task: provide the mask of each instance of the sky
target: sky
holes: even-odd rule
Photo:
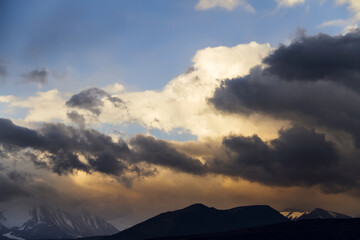
[[[356,0],[151,0],[112,1],[88,0],[69,1],[61,0],[0,0],[0,210],[18,206],[51,205],[69,209],[85,209],[97,214],[122,229],[161,212],[180,208],[199,202],[221,209],[245,205],[266,204],[280,210],[288,207],[309,210],[318,207],[360,217],[360,131],[360,59],[360,2]]]

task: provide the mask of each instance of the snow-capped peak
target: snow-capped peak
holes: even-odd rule
[[[291,220],[313,219],[323,219],[342,218],[350,218],[352,217],[343,214],[331,211],[329,211],[319,208],[315,208],[314,210],[310,211],[297,210],[288,208],[281,211],[281,214]]]
[[[89,212],[84,211],[80,211],[76,213],[63,210],[58,208],[41,206],[32,208],[29,212],[30,218],[19,227],[13,227],[11,230],[11,236],[27,239],[31,239],[50,238],[54,239],[59,238],[67,238],[84,237],[102,235],[109,235],[118,232],[118,230],[101,218],[90,214]]]

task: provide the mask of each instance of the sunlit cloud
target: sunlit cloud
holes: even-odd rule
[[[199,0],[199,1],[195,8],[198,10],[207,10],[209,9],[218,7],[223,8],[229,11],[230,11],[236,8],[236,7],[240,7],[251,13],[255,13],[257,11],[245,0]]]

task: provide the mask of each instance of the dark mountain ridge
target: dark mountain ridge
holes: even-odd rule
[[[107,240],[113,239],[126,240],[140,240],[150,238],[169,236],[174,236],[211,233],[235,230],[240,229],[277,223],[281,223],[289,221],[277,211],[269,206],[265,205],[260,205],[240,207],[224,210],[219,210],[214,208],[210,208],[202,204],[195,204],[183,209],[163,213],[156,216],[134,226],[112,236],[103,238]]]

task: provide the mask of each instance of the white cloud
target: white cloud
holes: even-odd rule
[[[359,21],[360,19],[360,1],[358,0],[336,0],[336,4],[341,5],[348,5],[347,9],[353,14],[352,19],[355,21]]]
[[[114,83],[114,84],[106,86],[107,87],[101,88],[105,91],[110,94],[116,94],[122,92],[124,90],[124,86],[118,83]]]
[[[0,96],[0,103],[9,103],[16,100],[16,97],[12,96],[13,95],[10,95],[6,96]]]
[[[276,1],[278,5],[278,7],[282,7],[289,8],[294,7],[296,5],[305,3],[305,0],[276,0]]]
[[[255,13],[257,11],[245,0],[199,0],[199,1],[195,8],[198,10],[207,10],[212,8],[219,7],[224,8],[230,11],[239,6],[240,7],[244,8],[247,11],[251,13]]]
[[[31,122],[48,122],[56,120],[65,121],[67,120],[66,114],[67,110],[65,106],[65,101],[58,90],[51,90],[44,92],[37,92],[36,96],[31,96],[25,99],[18,98],[11,96],[7,96],[3,100],[11,99],[11,102],[7,102],[9,103],[8,107],[13,108],[24,108],[29,110],[24,120]],[[2,98],[0,95],[0,99]]]
[[[345,33],[353,32],[355,30],[359,28],[358,24],[353,24],[355,25],[347,25],[344,30],[345,30]]]
[[[222,79],[238,77],[248,74],[250,69],[256,65],[261,64],[261,60],[272,50],[269,44],[259,44],[255,42],[247,44],[241,44],[234,47],[222,47],[208,48],[200,50],[194,55],[192,69],[170,81],[161,91],[125,92],[116,96],[122,99],[127,105],[127,109],[120,109],[116,110],[111,103],[105,104],[102,114],[98,117],[100,122],[110,122],[133,121],[139,123],[148,128],[157,128],[168,132],[176,128],[182,128],[188,130],[199,138],[215,137],[219,137],[234,133],[241,133],[246,135],[256,133],[268,136],[272,134],[272,130],[276,135],[277,125],[272,121],[266,120],[260,116],[244,117],[220,113],[208,104],[208,98],[212,97],[215,90],[219,86]]]
[[[323,28],[321,27],[336,26],[343,26],[347,25],[348,22],[346,20],[340,19],[334,19],[336,20],[332,20],[321,23],[318,27]]]
[[[232,47],[223,46],[203,49],[198,51],[193,58],[193,66],[185,73],[173,79],[160,91],[151,90],[135,92],[129,92],[123,91],[112,96],[120,97],[127,107],[117,107],[106,97],[102,99],[103,105],[100,116],[95,116],[86,110],[75,109],[85,117],[88,124],[111,123],[109,124],[137,123],[148,129],[154,128],[169,132],[177,128],[184,129],[195,135],[200,139],[223,137],[230,134],[239,134],[250,135],[256,133],[262,137],[276,137],[278,128],[286,126],[285,122],[275,121],[265,117],[256,115],[248,117],[231,114],[219,113],[208,101],[223,79],[238,77],[248,74],[251,68],[261,63],[262,59],[272,50],[269,44],[259,44],[255,42],[247,44],[242,44]],[[59,120],[65,122],[69,122],[67,114],[71,109],[65,105],[66,100],[71,97],[61,94],[56,90],[45,92],[40,92],[35,96],[24,99],[18,99],[9,103],[9,107],[20,107],[29,109],[25,121],[50,121]],[[117,84],[104,88],[108,90],[113,88],[118,92],[123,89]],[[9,97],[3,97],[6,102]]]
[[[347,32],[357,26],[357,22],[358,24],[360,20],[360,1],[358,0],[335,0],[335,3],[340,6],[345,5],[347,5],[347,8],[351,15],[348,19],[337,19],[324,22],[323,23],[318,26],[320,27],[335,26],[339,26],[344,27],[344,32]]]

